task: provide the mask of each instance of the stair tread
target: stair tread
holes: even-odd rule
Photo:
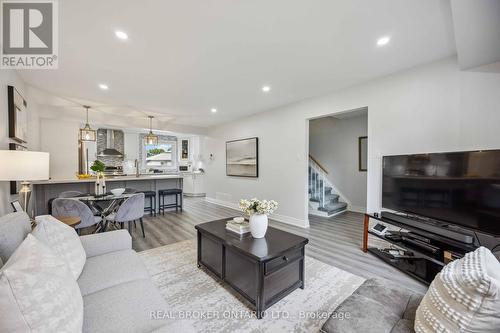
[[[343,202],[338,202],[336,203],[330,203],[326,205],[323,207],[319,207],[318,210],[326,212],[329,214],[332,214],[346,209],[347,207],[347,203]]]
[[[329,194],[331,195],[326,195],[325,200],[326,202],[330,202],[330,203],[334,204],[339,202],[339,196],[334,194]]]
[[[336,203],[330,203],[325,205],[325,208],[328,209],[336,209],[340,207],[346,207],[347,205],[347,203],[343,202],[338,202]]]

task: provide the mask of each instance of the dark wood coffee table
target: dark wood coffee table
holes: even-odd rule
[[[241,238],[237,235],[225,229],[226,222],[231,219],[224,219],[196,225],[198,239],[198,267],[204,266],[251,303],[252,307],[256,312],[257,318],[262,318],[264,311],[299,287],[304,289],[304,275],[305,245],[309,242],[306,238],[271,227],[268,228],[265,238],[255,240],[251,235]]]

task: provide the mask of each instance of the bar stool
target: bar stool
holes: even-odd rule
[[[143,194],[144,192],[145,198],[146,201],[149,197],[149,206],[147,206],[144,208],[144,212],[149,212],[150,216],[156,216],[156,192],[154,191],[142,191]]]
[[[159,190],[158,193],[159,198],[158,203],[158,212],[163,214],[164,216],[165,209],[171,208],[175,208],[177,212],[179,207],[182,212],[183,200],[183,193],[182,189],[165,189],[163,190]],[[165,197],[171,196],[172,195],[176,196],[175,197],[175,203],[167,204],[165,204]]]

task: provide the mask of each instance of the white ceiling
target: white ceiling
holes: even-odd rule
[[[59,96],[77,101],[81,99],[97,104],[112,116],[120,115],[122,110],[137,118],[151,112],[164,117],[164,123],[207,127],[352,85],[407,68],[456,54],[449,0],[203,0],[107,0],[59,1],[60,20],[59,69],[21,71],[22,78],[30,85]],[[383,48],[376,47],[376,39],[384,35],[391,35],[391,42]],[[129,41],[120,41],[114,35],[116,28],[128,32]],[[265,83],[272,87],[271,93],[265,94],[260,89]],[[105,82],[111,89],[103,92],[96,86]],[[41,98],[46,105],[55,98]],[[219,109],[215,115],[209,111],[212,107]],[[59,111],[64,112],[65,106],[59,106]]]

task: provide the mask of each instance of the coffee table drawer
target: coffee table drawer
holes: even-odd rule
[[[204,235],[201,235],[200,243],[201,247],[201,256],[200,261],[211,270],[220,277],[222,277],[222,269],[223,245],[215,240],[211,238]]]
[[[283,255],[269,261],[264,265],[264,271],[266,275],[271,273],[287,265],[297,259],[302,257],[302,250],[300,249],[295,249],[297,250],[292,250],[287,252]]]

